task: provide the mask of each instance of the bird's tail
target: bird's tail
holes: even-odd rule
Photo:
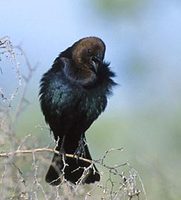
[[[84,141],[84,146],[83,152],[84,150],[83,156],[79,157],[72,155],[60,154],[61,155],[56,154],[55,153],[50,167],[47,173],[45,178],[46,182],[47,182],[52,185],[59,185],[62,181],[63,177],[67,180],[75,184],[80,183],[78,182],[89,184],[89,183],[93,183],[100,180],[100,175],[96,167],[91,161],[92,160],[87,144],[86,145]]]

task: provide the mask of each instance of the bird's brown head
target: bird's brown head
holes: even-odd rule
[[[89,71],[90,70],[94,72],[95,73],[97,72],[98,68],[103,62],[105,51],[105,45],[104,43],[100,38],[96,37],[86,37],[76,42],[72,47],[72,59],[78,68],[83,68]]]
[[[96,37],[88,37],[81,39],[76,42],[70,47],[61,53],[59,57],[64,64],[64,72],[68,79],[76,83],[86,87],[90,87],[94,85],[97,81],[101,79],[101,77],[107,77],[108,76],[104,74],[109,74],[108,64],[104,62],[104,58],[105,50],[106,48],[104,43],[100,38]]]

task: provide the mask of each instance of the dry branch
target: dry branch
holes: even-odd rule
[[[64,155],[58,151],[54,149],[46,148],[36,148],[36,149],[20,150],[19,149],[15,151],[9,152],[0,153],[0,157],[2,158],[5,157],[18,156],[25,154],[31,154],[43,152],[48,152],[53,153],[60,154]],[[75,158],[89,163],[92,164],[93,161],[82,157],[76,156],[78,155],[70,154],[63,154],[67,157],[71,158]]]

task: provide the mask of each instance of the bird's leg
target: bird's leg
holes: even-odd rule
[[[64,147],[65,136],[65,134],[62,139],[62,141],[58,136],[57,142],[56,140],[57,146],[56,144],[57,147],[55,148],[59,151],[59,155],[64,156],[65,156],[65,151],[63,145]]]
[[[75,154],[78,158],[79,160],[79,157],[85,157],[86,154],[85,149],[85,144],[86,146],[85,140],[82,134],[81,137],[79,141],[78,146],[74,153],[74,156]]]

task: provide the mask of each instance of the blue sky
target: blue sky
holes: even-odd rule
[[[38,62],[39,67],[34,76],[34,80],[31,86],[38,88],[38,82],[41,76],[51,65],[56,56],[63,50],[82,37],[93,35],[101,37],[107,45],[106,60],[111,62],[111,66],[117,75],[116,81],[121,85],[115,92],[115,101],[120,98],[121,93],[125,93],[121,97],[124,108],[136,92],[136,99],[143,101],[142,98],[150,98],[148,90],[154,90],[156,94],[160,92],[167,96],[171,96],[174,84],[174,88],[180,84],[180,79],[179,77],[181,69],[180,65],[181,61],[180,57],[181,47],[180,43],[181,39],[181,6],[179,1],[149,1],[136,9],[133,13],[128,16],[120,15],[112,17],[103,14],[89,1],[81,1],[59,0],[45,1],[41,0],[37,1],[33,0],[29,1],[19,0],[0,0],[0,24],[1,28],[0,33],[0,37],[7,35],[11,38],[13,44],[21,44],[31,61],[32,65]],[[135,73],[133,66],[137,62],[142,64],[145,70]]]

